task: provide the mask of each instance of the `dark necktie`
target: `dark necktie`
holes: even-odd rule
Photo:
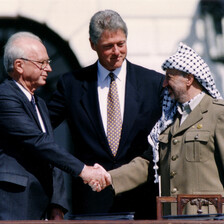
[[[31,98],[31,104],[33,107],[34,111],[35,111],[38,118],[39,123],[43,132],[46,132],[46,128],[44,124],[43,120],[40,114],[38,115],[37,109],[38,110],[36,107],[36,103],[35,98],[33,95]]]
[[[109,75],[111,79],[109,91],[107,101],[107,136],[109,145],[112,152],[115,157],[116,155],[120,140],[121,133],[122,127],[122,122],[121,118],[120,105],[119,100],[117,87],[116,82],[114,78],[114,74],[112,73],[109,74]]]
[[[31,100],[31,104],[33,107],[35,112],[37,113],[36,106],[35,98],[33,94]]]

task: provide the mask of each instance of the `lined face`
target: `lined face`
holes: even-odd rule
[[[52,71],[51,67],[48,62],[49,62],[49,57],[47,53],[47,51],[45,47],[42,43],[37,40],[29,38],[25,38],[27,39],[21,40],[20,45],[25,44],[24,50],[26,57],[27,58],[22,58],[15,60],[21,64],[21,75],[19,81],[32,92],[39,87],[45,85],[48,74],[48,72]],[[25,43],[22,42],[24,41]]]
[[[173,69],[167,69],[165,79],[163,83],[163,87],[167,87],[169,94],[171,98],[176,100],[181,103],[182,103],[183,99],[185,96],[187,92],[187,84],[188,78],[184,76],[183,75],[180,71]]]
[[[121,29],[114,31],[109,30],[105,30],[102,34],[97,44],[95,44],[91,43],[91,45],[92,49],[96,51],[98,55],[100,63],[108,70],[111,71],[115,70],[117,68],[121,67],[122,64],[126,57],[127,53],[127,46],[126,42],[127,40],[125,34]]]

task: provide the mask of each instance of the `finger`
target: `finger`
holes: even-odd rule
[[[101,183],[100,181],[101,187],[101,188],[105,188],[106,186],[106,175],[104,175],[102,179],[101,177]]]
[[[93,180],[92,180],[88,182],[89,186],[91,186],[91,187],[97,184],[97,181]]]
[[[109,172],[105,179],[106,181],[106,186],[108,186],[112,184],[111,174],[110,176]]]
[[[93,183],[95,184],[91,185],[92,190],[95,191],[100,192],[101,191],[101,187],[99,183]]]
[[[102,166],[97,163],[95,163],[93,167],[96,168],[101,168]]]

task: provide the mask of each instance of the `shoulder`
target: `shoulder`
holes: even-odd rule
[[[165,78],[165,77],[166,76],[161,73],[151,69],[135,64],[132,63],[127,60],[127,74],[132,74],[136,76],[138,80],[141,79],[145,80],[145,81],[149,80],[151,81],[156,80],[154,81],[159,81],[159,82]]]
[[[213,97],[207,94],[205,94],[205,95],[200,103],[202,110],[203,111],[209,111],[213,113],[213,112],[217,113],[218,111],[223,112],[224,112],[224,101],[223,99],[219,99],[211,98]]]
[[[62,75],[60,79],[65,81],[76,80],[81,81],[86,80],[90,80],[96,77],[97,77],[97,65],[96,63],[89,66],[82,68],[80,68],[70,72],[68,72]]]
[[[208,102],[206,106],[204,107],[208,109],[209,114],[212,114],[212,116],[218,118],[216,117],[223,116],[224,116],[224,100],[222,99],[215,99],[211,97],[209,98],[212,100],[208,101]]]
[[[130,61],[127,60],[127,69],[133,70],[141,72],[145,74],[149,74],[161,76],[165,76],[163,74],[156,71],[155,70],[144,67],[130,62]]]
[[[222,99],[214,99],[213,98],[212,103],[218,106],[222,106],[220,107],[224,106],[224,100]]]
[[[215,115],[218,116],[224,116],[224,100],[222,99],[212,99],[212,105],[210,111],[211,112]]]
[[[0,96],[6,96],[4,95],[8,96],[13,95],[13,96],[18,94],[16,94],[16,89],[19,89],[13,80],[9,78],[10,79],[5,79],[0,85]]]

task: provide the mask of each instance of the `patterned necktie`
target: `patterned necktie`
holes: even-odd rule
[[[115,157],[116,155],[120,140],[121,133],[122,127],[122,122],[121,118],[120,105],[119,100],[117,87],[116,82],[114,78],[114,74],[112,73],[109,74],[109,75],[111,79],[109,91],[107,101],[107,136],[109,145],[112,152]]]

